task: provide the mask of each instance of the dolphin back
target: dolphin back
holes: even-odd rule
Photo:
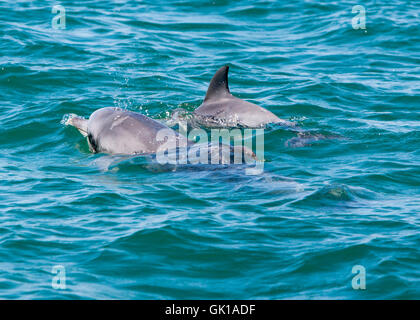
[[[263,127],[269,123],[278,123],[284,121],[268,110],[249,102],[243,100],[234,96],[230,92],[228,82],[228,76],[229,66],[223,66],[214,75],[209,85],[204,101],[193,113],[196,122],[207,127],[241,127],[256,128]]]

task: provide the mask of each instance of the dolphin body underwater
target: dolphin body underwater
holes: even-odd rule
[[[195,152],[203,152],[197,149],[204,145],[189,140],[184,136],[178,133],[174,130],[159,122],[144,115],[134,112],[115,107],[106,107],[97,110],[87,119],[73,114],[65,121],[65,125],[70,125],[76,127],[83,136],[87,138],[90,150],[95,153],[105,153],[115,155],[151,155],[161,152],[170,151],[182,147],[188,148]],[[216,149],[211,145],[203,149],[211,159],[216,155],[217,163],[227,164],[231,162],[231,156],[237,156],[239,152],[242,159],[247,162],[253,159],[256,160],[256,156],[250,149],[245,146],[232,146],[224,144],[218,144]],[[179,159],[181,157],[178,152]]]
[[[229,66],[223,66],[216,72],[211,81],[203,102],[193,113],[193,119],[199,124],[211,128],[232,128],[236,127],[249,128],[261,128],[268,124],[275,123],[291,126],[294,126],[291,122],[281,119],[271,112],[259,106],[233,96],[230,92],[228,84],[228,76]]]

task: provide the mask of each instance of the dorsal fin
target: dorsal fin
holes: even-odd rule
[[[221,96],[226,95],[230,95],[230,93],[228,85],[228,74],[229,66],[225,66],[221,67],[215,74],[212,79],[209,86],[204,101],[209,100],[214,98],[218,98]]]

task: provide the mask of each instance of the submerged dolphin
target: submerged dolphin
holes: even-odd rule
[[[169,130],[173,132],[173,141],[175,147],[177,142],[188,143],[187,138],[177,133],[163,124],[144,115],[114,107],[105,107],[97,110],[87,119],[74,115],[68,119],[65,123],[76,127],[83,135],[87,137],[89,145],[91,151],[115,154],[123,154],[127,155],[138,154],[147,154],[156,153],[165,141],[159,141],[157,137],[159,130]]]
[[[222,66],[213,77],[208,88],[205,98],[202,104],[193,112],[194,120],[198,123],[207,127],[239,127],[256,128],[263,127],[267,124],[272,123],[279,123],[291,125],[291,123],[281,119],[271,112],[257,105],[240,99],[232,95],[229,90],[228,83],[228,74],[229,66]]]

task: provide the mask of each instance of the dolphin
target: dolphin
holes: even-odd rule
[[[229,66],[223,66],[216,72],[211,81],[203,102],[193,113],[193,118],[197,123],[206,127],[229,128],[237,127],[254,128],[261,128],[270,123],[279,123],[287,125],[292,125],[292,123],[281,119],[271,112],[259,106],[233,96],[230,92],[228,84],[228,76]]]
[[[194,148],[190,151],[195,151],[203,145],[197,144],[163,124],[144,115],[134,112],[115,107],[106,107],[97,110],[91,114],[88,120],[72,113],[64,122],[65,125],[70,125],[76,127],[83,136],[87,138],[90,150],[95,153],[106,153],[116,155],[152,155],[166,150],[171,153],[173,157],[181,159],[180,153],[176,153],[181,148]],[[232,155],[242,153],[245,159],[256,159],[256,155],[247,146],[234,146],[222,144],[217,147],[212,145],[205,149],[209,157],[217,156],[221,163],[228,163]]]
[[[88,119],[72,114],[64,124],[71,125],[77,128],[81,134],[87,138],[90,150],[96,153],[102,153],[128,155],[141,154],[149,154],[156,153],[164,143],[168,144],[173,143],[174,147],[178,144],[189,144],[187,138],[177,133],[163,124],[144,115],[134,112],[115,107],[107,107],[96,110]],[[159,130],[167,130],[173,134],[169,135],[173,141],[165,141],[157,139]]]

